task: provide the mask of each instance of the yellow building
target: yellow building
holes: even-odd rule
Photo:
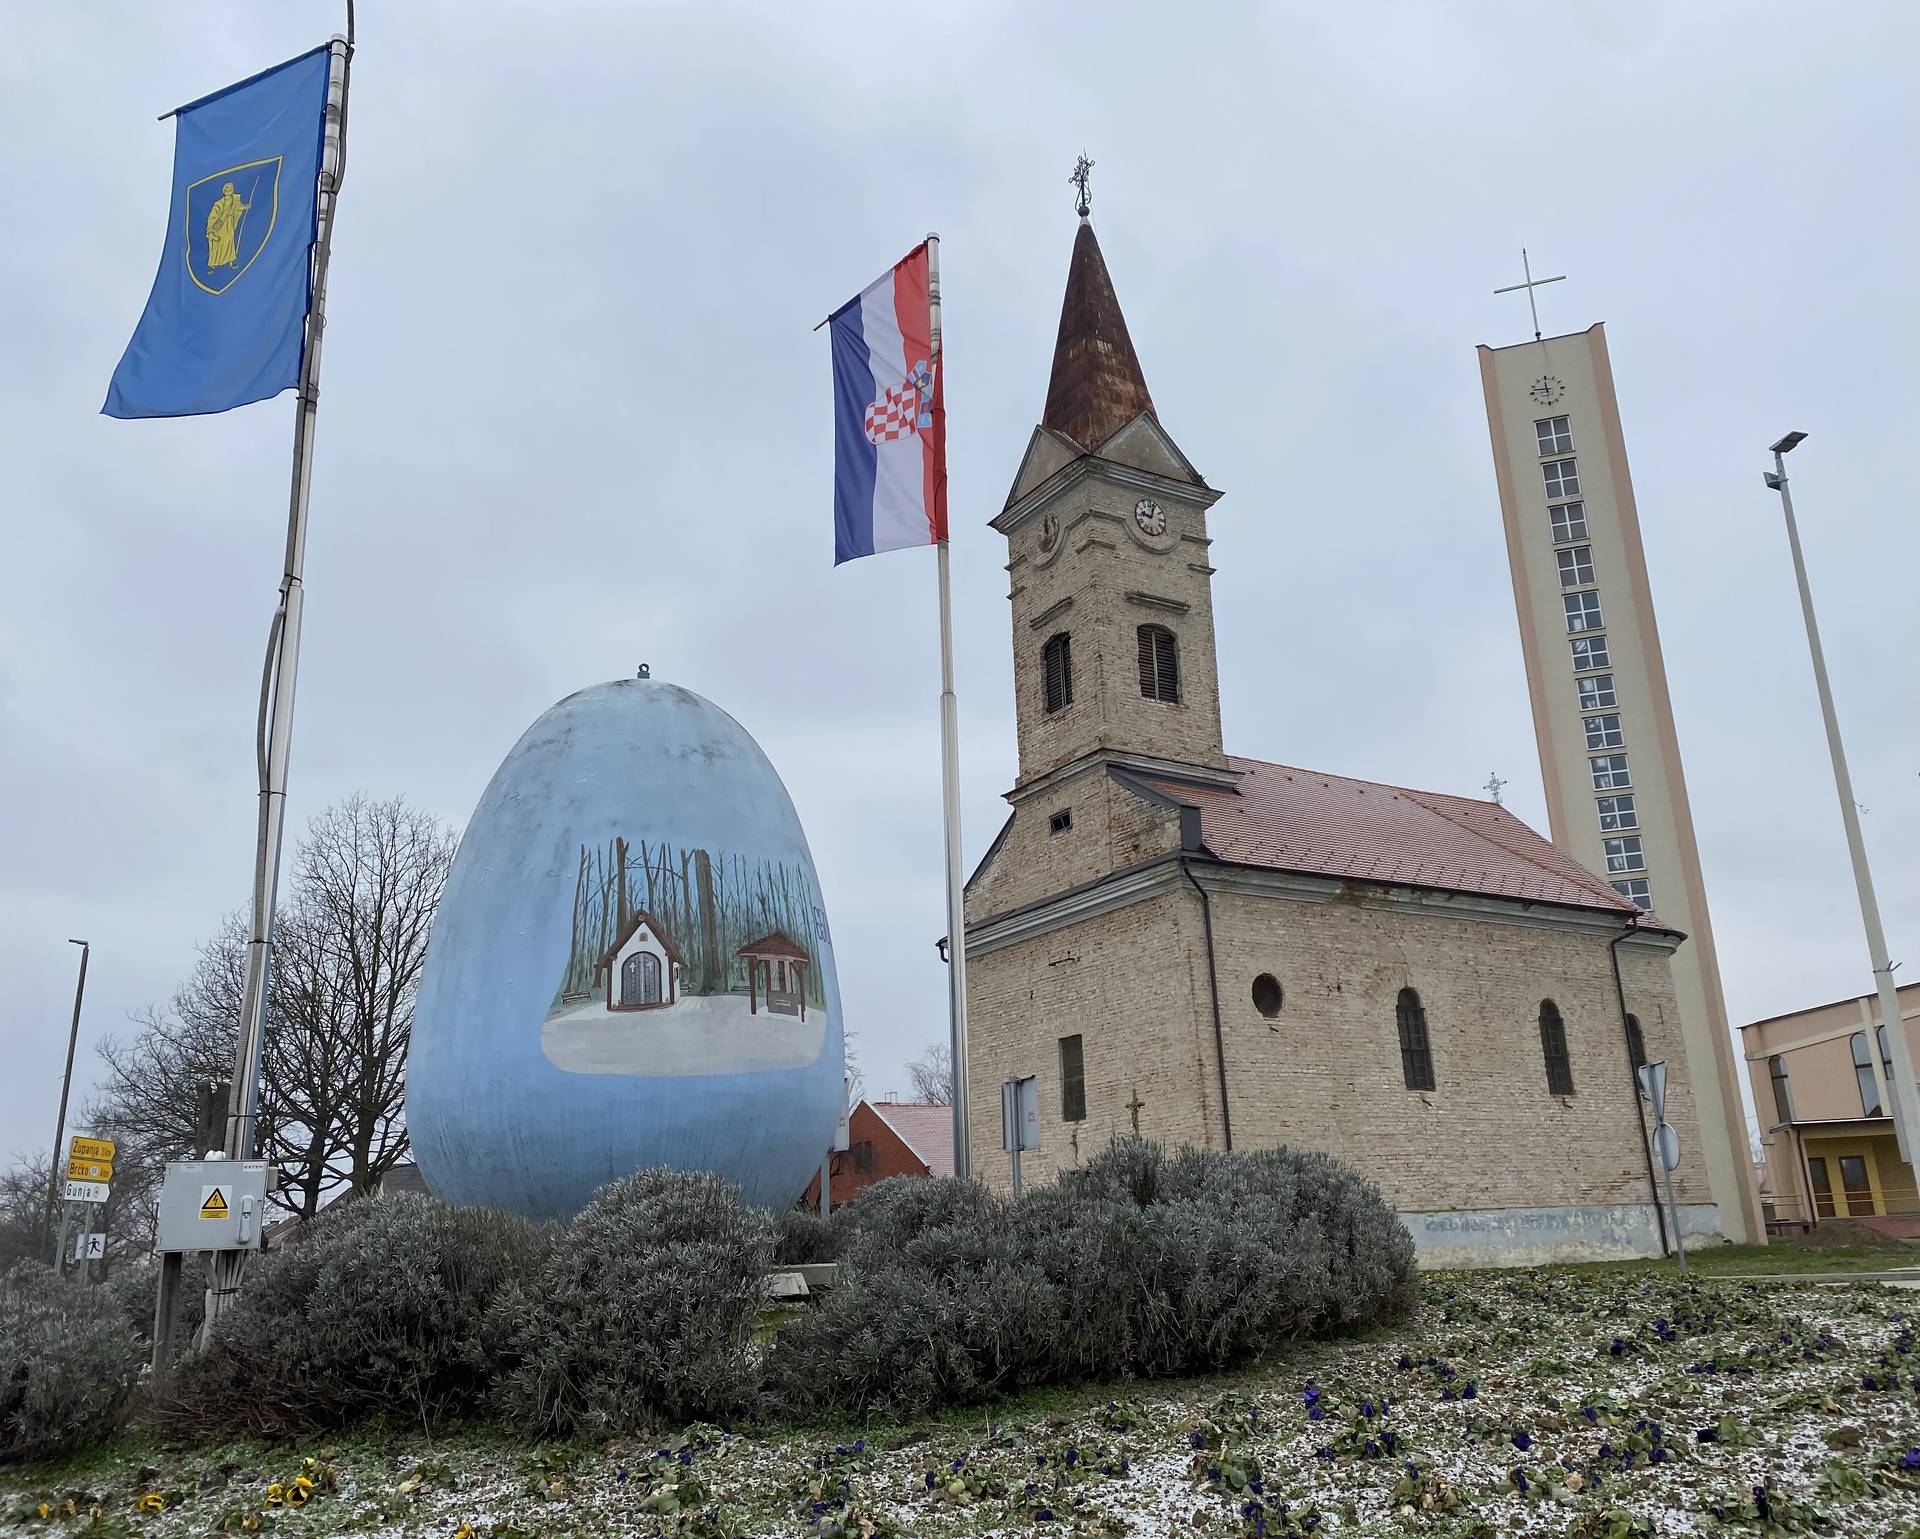
[[[1864,1219],[1892,1233],[1920,1234],[1920,1196],[1912,1167],[1899,1157],[1890,1110],[1891,1063],[1875,995],[1867,994],[1751,1023],[1741,1028],[1744,1053],[1763,1137],[1770,1225],[1800,1227],[1827,1218]],[[1916,1056],[1920,1056],[1920,982],[1898,990],[1903,1025]]]

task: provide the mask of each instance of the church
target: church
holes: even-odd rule
[[[1667,1117],[1689,1157],[1673,1173],[1680,1223],[1688,1240],[1730,1233],[1701,1168],[1701,1123],[1681,1039],[1672,960],[1687,940],[1496,804],[1230,755],[1222,740],[1207,513],[1219,497],[1181,451],[1150,394],[1097,239],[1082,207],[1043,410],[993,527],[1007,539],[1018,752],[1010,815],[965,888],[970,1105],[991,1108],[1005,1079],[1038,1079],[1042,1147],[1022,1160],[1029,1181],[1075,1166],[1124,1133],[1230,1151],[1286,1145],[1328,1151],[1376,1181],[1413,1234],[1425,1266],[1509,1264],[1661,1254],[1670,1237],[1635,1068],[1649,1058],[1668,1062]],[[970,1134],[973,1174],[1003,1188],[1011,1177],[994,1117],[976,1116]]]

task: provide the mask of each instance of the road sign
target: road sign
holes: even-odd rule
[[[75,1135],[70,1139],[70,1158],[111,1162],[116,1152],[115,1141]]]
[[[98,1160],[76,1156],[69,1159],[66,1169],[67,1178],[74,1180],[96,1182],[110,1181],[113,1173],[111,1160]]]
[[[102,1233],[76,1235],[73,1258],[77,1263],[95,1259],[103,1259],[106,1254],[106,1235]]]
[[[1006,1080],[1003,1084],[1003,1149],[1009,1152],[1032,1151],[1039,1149],[1037,1079],[1031,1076]]]
[[[1651,1102],[1656,1123],[1664,1122],[1664,1103],[1667,1081],[1667,1072],[1664,1060],[1640,1064],[1637,1073],[1641,1088]]]
[[[104,1182],[69,1179],[64,1182],[64,1196],[66,1200],[96,1203],[108,1202],[109,1186]]]
[[[1674,1128],[1663,1121],[1656,1126],[1653,1132],[1653,1140],[1655,1151],[1664,1170],[1670,1172],[1677,1168],[1680,1157],[1679,1143]]]

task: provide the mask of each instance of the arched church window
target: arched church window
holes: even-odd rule
[[[1137,628],[1139,680],[1141,693],[1145,698],[1171,702],[1179,701],[1179,675],[1176,639],[1170,629],[1160,624],[1143,624]]]
[[[1782,1055],[1776,1054],[1769,1057],[1769,1072],[1778,1124],[1791,1124],[1794,1120],[1789,1075]]]
[[[1416,991],[1410,987],[1403,987],[1398,994],[1396,1014],[1405,1087],[1410,1091],[1434,1091],[1436,1084],[1430,1042],[1424,1008]]]
[[[1875,1117],[1883,1114],[1879,1092],[1875,1079],[1866,1035],[1863,1031],[1852,1034],[1849,1044],[1864,1116]]]
[[[1632,1064],[1636,1071],[1648,1062],[1642,1026],[1636,1015],[1628,1013],[1625,1018],[1626,1037]]]
[[[1044,710],[1051,715],[1071,705],[1073,697],[1071,646],[1069,633],[1061,632],[1049,638],[1043,649]]]
[[[624,959],[621,971],[621,1004],[628,1007],[662,1003],[660,963],[657,957],[648,952],[638,952]]]
[[[1567,1037],[1563,1019],[1555,1001],[1547,998],[1541,1002],[1539,1013],[1539,1028],[1549,1094],[1563,1096],[1575,1094]]]

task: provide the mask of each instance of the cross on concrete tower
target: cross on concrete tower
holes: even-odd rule
[[[1542,334],[1538,319],[1534,288],[1566,279],[1564,274],[1538,280],[1532,280],[1527,250],[1523,246],[1523,271],[1526,281],[1521,284],[1495,289],[1496,294],[1526,290],[1534,327],[1534,337],[1537,342]]]

